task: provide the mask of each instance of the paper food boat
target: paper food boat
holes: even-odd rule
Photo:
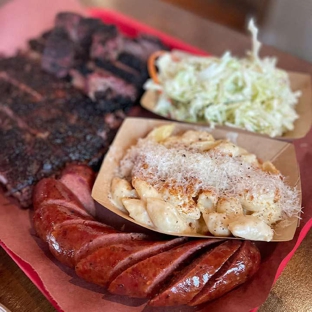
[[[296,187],[301,194],[300,174],[296,159],[295,150],[293,144],[250,134],[227,131],[220,129],[211,129],[207,127],[202,127],[191,124],[176,123],[171,121],[137,118],[127,118],[122,125],[113,142],[103,162],[92,191],[92,197],[100,204],[114,213],[129,221],[154,231],[165,234],[180,236],[185,236],[203,238],[211,238],[216,237],[199,234],[191,234],[187,235],[179,233],[168,233],[157,230],[152,227],[139,223],[117,208],[110,200],[110,189],[111,181],[121,160],[125,154],[126,150],[136,143],[139,138],[143,138],[154,128],[161,125],[175,123],[177,131],[185,131],[190,129],[203,130],[209,131],[216,139],[225,138],[255,154],[260,159],[264,161],[269,160],[279,169],[283,176],[287,177],[287,183],[292,187]],[[298,225],[298,218],[294,217],[289,220],[289,226],[285,227],[278,227],[274,229],[275,233],[272,242],[282,241],[288,241],[292,239]],[[232,239],[239,239],[232,237],[228,237]]]
[[[310,75],[294,72],[288,72],[291,84],[292,91],[300,91],[301,95],[296,106],[296,111],[299,116],[299,118],[295,121],[293,130],[286,132],[283,136],[277,137],[274,139],[291,140],[298,139],[303,137],[307,134],[311,127],[312,121],[312,103],[311,80]],[[155,107],[157,102],[158,94],[156,91],[146,91],[141,99],[141,106],[151,112],[159,116],[173,120],[174,120],[167,116],[161,115],[155,111]],[[248,133],[253,133],[249,131],[241,129],[228,127],[229,126],[216,126],[217,129],[222,129],[230,131],[234,131]],[[268,137],[269,136],[257,133],[254,133],[255,135],[259,135]],[[202,125],[209,126],[207,123],[201,123]],[[177,121],[184,121],[182,120],[175,120]]]

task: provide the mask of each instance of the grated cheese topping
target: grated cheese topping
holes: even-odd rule
[[[299,192],[294,188],[285,183],[286,179],[270,161],[260,162],[255,155],[238,146],[228,139],[217,140],[208,132],[197,130],[189,130],[179,134],[173,134],[175,130],[173,123],[155,128],[144,138],[138,140],[137,144],[127,150],[113,179],[111,185],[112,202],[121,210],[138,222],[166,233],[193,234],[197,233],[222,237],[232,236],[253,240],[271,241],[274,236],[274,228],[287,226],[293,216],[298,217],[301,208]]]
[[[174,189],[179,197],[184,196],[189,199],[185,202],[184,209],[194,209],[189,200],[196,197],[201,191],[212,190],[222,197],[237,197],[248,206],[248,202],[252,202],[258,208],[257,215],[265,214],[272,206],[282,212],[281,219],[286,219],[297,214],[301,210],[299,196],[296,189],[289,186],[284,182],[285,178],[280,174],[272,174],[264,171],[259,167],[245,161],[242,155],[233,156],[231,153],[227,154],[214,148],[204,152],[186,144],[176,142],[170,145],[165,145],[148,137],[139,140],[137,144],[129,149],[120,164],[118,175],[130,181],[134,177],[144,180],[158,191],[164,195],[166,201],[166,190],[172,195]]]

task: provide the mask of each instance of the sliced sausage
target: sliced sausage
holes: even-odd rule
[[[94,214],[94,203],[90,193],[94,179],[94,172],[85,165],[70,165],[64,170],[60,180],[50,179],[44,179],[37,184],[34,193],[34,205],[35,211],[33,220],[35,229],[40,237],[47,242],[53,255],[64,264],[75,268],[77,275],[88,281],[104,286],[109,286],[109,291],[115,294],[141,298],[152,298],[157,293],[159,294],[148,303],[153,306],[166,306],[186,304],[191,305],[197,305],[221,296],[244,282],[257,271],[260,261],[260,254],[254,244],[249,242],[228,241],[207,252],[191,263],[194,259],[197,251],[210,245],[222,241],[218,239],[206,240],[194,240],[186,243],[186,238],[178,238],[167,241],[150,241],[146,234],[136,233],[123,233],[94,220],[87,211]]]
[[[53,230],[48,237],[48,242],[51,253],[61,262],[71,267],[74,267],[76,263],[76,255],[79,251],[84,245],[88,244],[100,236],[112,234],[120,233],[108,225],[107,225],[94,221],[89,221],[81,219],[75,219],[73,220],[65,221],[57,226]]]
[[[91,196],[91,192],[92,188],[95,178],[95,174],[89,166],[83,165],[71,164],[66,167],[63,171],[61,176],[60,181],[68,187],[76,196],[82,204],[87,212],[94,216],[95,214],[95,207],[94,202]]]
[[[260,263],[261,257],[259,251],[255,245],[255,244],[249,241],[245,241],[240,248],[228,261],[222,268],[207,284],[202,290],[199,294],[194,297],[188,305],[194,306],[202,303],[210,301],[223,295],[239,285],[245,282],[249,278],[258,270]]]
[[[192,263],[172,281],[168,287],[150,301],[148,305],[155,306],[170,306],[187,304],[195,295],[201,291],[201,290],[214,274],[219,271],[224,264],[237,250],[241,246],[241,242],[236,240],[230,240],[232,241],[227,241],[216,247],[210,251],[204,254],[194,262]]]
[[[46,242],[48,241],[48,237],[58,224],[60,224],[67,220],[79,219],[90,220],[94,219],[89,215],[83,215],[78,212],[70,208],[55,204],[48,204],[42,206],[36,210],[33,217],[33,221],[35,229],[40,238]]]
[[[107,286],[110,281],[127,268],[141,260],[154,255],[158,253],[183,242],[186,238],[177,238],[172,240],[155,242],[151,241],[131,241],[123,243],[105,246],[98,249],[81,259],[78,263],[75,268],[77,275],[85,279],[86,280],[102,286]]]
[[[56,205],[61,205],[69,208],[75,210],[81,214],[86,216],[90,215],[85,211],[84,207],[75,194],[71,191],[61,182],[52,178],[46,178],[39,181],[34,190],[33,201],[33,206],[35,211],[41,207],[45,205],[55,204]]]
[[[123,272],[113,280],[108,289],[112,294],[125,295],[138,298],[145,298],[149,296],[159,289],[165,280],[175,269],[195,252],[200,249],[212,244],[221,241],[217,239],[210,240],[198,240],[189,242],[182,245],[156,255],[140,262],[132,266]]]
[[[90,255],[95,251],[102,247],[107,245],[108,240],[108,236],[102,235],[97,237],[91,241],[87,244],[81,247],[79,251],[76,254],[76,263],[77,263],[82,259],[89,255]],[[110,234],[110,238],[109,241],[113,243],[121,243],[125,241],[126,243],[129,241],[145,240],[149,238],[147,235],[140,233],[126,233],[118,232],[115,239]]]

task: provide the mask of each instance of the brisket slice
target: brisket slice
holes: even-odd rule
[[[31,50],[40,54],[42,54],[44,50],[46,43],[46,41],[51,32],[52,31],[46,31],[40,36],[36,38],[29,40],[29,42],[28,43]]]
[[[99,74],[99,68],[106,71],[115,80],[118,78],[133,85],[138,93],[142,93],[142,85],[148,77],[146,62],[149,56],[155,51],[168,49],[159,39],[152,36],[144,35],[140,35],[135,38],[129,38],[121,33],[119,31],[115,25],[107,24],[98,19],[90,18],[85,18],[75,13],[67,12],[61,12],[56,16],[54,28],[48,32],[45,36],[30,41],[29,45],[31,49],[37,53],[42,54],[41,60],[42,68],[57,77],[69,77],[73,79],[73,84],[85,92],[92,100],[107,99],[107,92],[103,93],[103,89],[106,91],[106,76],[102,79],[97,79],[96,87],[99,89],[94,89],[94,84],[89,81]],[[91,61],[95,64],[86,77],[86,73],[80,72],[79,68],[84,68]],[[86,78],[78,77],[77,71]],[[92,85],[92,91],[88,88]]]
[[[71,41],[69,36],[64,29],[60,28],[55,28],[51,33],[46,42],[45,48],[43,52],[42,59],[42,68],[48,72],[54,74],[58,77],[64,77],[68,75],[70,68],[74,66],[75,62],[76,54],[75,44]]]
[[[168,47],[165,45],[157,38],[149,35],[141,34],[141,35],[134,39],[126,38],[124,44],[123,53],[127,53],[138,59],[139,59],[144,62],[146,62],[151,54],[156,51],[159,50],[168,50]]]
[[[119,33],[115,25],[110,25],[102,24],[94,33],[92,39],[92,44],[90,50],[90,57],[93,59],[97,58],[102,59],[113,60],[117,59],[118,55],[123,47],[123,37]]]
[[[83,17],[78,14],[70,12],[61,12],[56,15],[55,20],[55,26],[58,28],[63,28],[69,36],[74,42],[78,41],[78,26],[81,22],[82,18]]]

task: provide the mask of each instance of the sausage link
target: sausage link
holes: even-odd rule
[[[145,259],[183,242],[185,238],[178,238],[168,241],[137,241],[137,240],[125,242],[118,244],[110,245],[102,247],[84,258],[77,264],[75,268],[77,275],[91,282],[105,287],[118,275],[133,265]]]
[[[49,204],[39,207],[35,212],[33,218],[34,229],[35,228],[38,235],[43,241],[48,242],[49,236],[54,229],[65,221],[72,220],[92,220],[93,218],[88,215],[83,215],[75,210],[61,205],[53,204]]]
[[[260,263],[260,253],[255,244],[249,241],[245,241],[241,247],[232,257],[222,269],[202,290],[199,294],[195,296],[189,304],[191,306],[199,305],[199,304],[210,301],[217,298],[221,296],[243,283],[249,278],[258,270]]]
[[[186,242],[186,238],[179,238],[163,241],[154,241],[144,234],[120,232],[109,226],[94,220],[90,214],[94,214],[94,203],[91,196],[91,190],[95,175],[90,168],[84,165],[70,165],[64,170],[60,180],[50,178],[41,180],[35,188],[33,199],[34,209],[33,224],[40,238],[48,243],[51,253],[61,262],[70,267],[74,267],[77,275],[88,281],[107,287],[109,291],[115,294],[151,299],[149,303],[152,306],[168,306],[186,304],[193,306],[209,301],[221,296],[244,282],[256,272],[260,263],[260,254],[253,242],[227,241],[207,251],[202,252],[201,256],[190,264],[184,261],[201,249],[222,241],[217,239],[197,240]]]
[[[150,296],[156,292],[159,289],[161,285],[170,275],[176,269],[188,258],[195,252],[211,244],[219,242],[219,239],[213,240],[198,240],[189,242],[149,258],[134,265],[127,270],[123,271],[109,286],[108,290],[112,293],[122,295],[139,298],[145,298]]]
[[[49,248],[51,252],[59,261],[68,266],[74,267],[76,263],[76,256],[80,249],[89,244],[95,239],[100,236],[106,236],[110,234],[114,234],[119,233],[114,229],[101,223],[95,221],[91,221],[80,219],[75,219],[73,220],[65,221],[57,226],[53,230],[48,237]]]
[[[81,214],[87,216],[89,216],[81,202],[78,199],[63,183],[57,180],[50,178],[45,178],[38,182],[39,183],[35,186],[33,198],[33,206],[35,211],[43,206],[52,204],[59,205],[75,210]]]
[[[236,240],[229,240],[214,248],[210,251],[205,253],[194,262],[187,266],[176,278],[172,280],[168,287],[162,291],[149,302],[149,305],[154,306],[170,306],[181,305],[189,303],[194,296],[201,291],[201,290],[205,285],[221,268],[225,263],[236,251],[241,246],[241,242]]]

